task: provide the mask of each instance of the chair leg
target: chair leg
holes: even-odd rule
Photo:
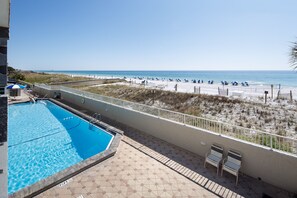
[[[222,166],[221,175],[222,177],[223,175],[223,168]]]
[[[204,168],[206,168],[206,159],[204,163]]]
[[[219,165],[217,168],[217,177],[219,174]]]
[[[238,183],[238,175],[237,173],[236,180],[236,187]]]

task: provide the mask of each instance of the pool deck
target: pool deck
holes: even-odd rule
[[[235,187],[235,177],[227,173],[222,177],[216,175],[216,169],[210,166],[203,168],[204,158],[195,154],[134,129],[104,118],[103,117],[104,121],[121,129],[125,132],[117,152],[114,156],[96,165],[73,177],[61,185],[58,185],[38,195],[38,198],[62,197],[63,198],[71,197],[75,198],[124,197],[218,197],[262,197],[264,193],[271,197],[293,197],[293,195],[283,190],[248,176],[241,174],[239,178],[239,184]],[[93,113],[82,109],[77,109],[89,114]]]
[[[31,93],[26,92],[23,90],[21,90],[21,95],[19,96],[14,97],[10,96],[8,98],[8,104],[15,104],[19,103],[28,102],[30,101],[30,97],[33,97],[33,95],[29,94]]]

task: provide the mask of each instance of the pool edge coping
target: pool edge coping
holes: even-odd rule
[[[13,193],[8,196],[10,198],[14,198],[33,197],[57,185],[66,180],[71,178],[80,173],[115,155],[116,152],[121,140],[122,136],[124,133],[123,131],[116,128],[101,121],[97,121],[92,123],[97,126],[114,135],[114,136],[110,144],[108,149],[89,158],[67,168],[55,174],[50,176],[20,190]],[[52,99],[46,99],[85,119],[89,121],[93,118],[87,115],[60,102]]]

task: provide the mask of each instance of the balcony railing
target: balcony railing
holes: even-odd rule
[[[238,126],[227,123],[209,119],[190,115],[181,113],[159,108],[137,103],[105,96],[75,89],[61,86],[35,85],[41,88],[49,90],[56,90],[60,89],[62,91],[88,98],[96,100],[114,105],[148,114],[180,123],[184,124],[184,125],[198,128],[210,131],[218,134],[227,136],[260,145],[274,149],[290,153],[297,154],[297,139],[289,137],[279,135],[269,132],[248,128]]]

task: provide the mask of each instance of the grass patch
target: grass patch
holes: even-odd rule
[[[148,89],[140,87],[134,87],[123,85],[106,85],[108,86],[92,87],[83,90],[90,92],[107,96],[125,100],[162,108],[183,113],[191,115],[200,116],[204,113],[200,106],[200,105],[205,103],[206,100],[208,103],[212,103],[214,104],[209,106],[215,106],[220,103],[228,103],[228,105],[232,106],[237,103],[242,103],[238,100],[233,100],[223,97],[219,96],[205,95],[200,95],[188,93],[184,93],[167,91],[154,89]]]
[[[283,138],[272,136],[272,139],[269,138],[271,138],[270,135],[262,134],[264,135],[258,135],[258,134],[254,136],[238,135],[235,136],[236,138],[250,142],[255,143],[275,149],[283,151],[292,153],[293,152],[292,147],[292,143],[285,141]]]
[[[82,77],[72,77],[68,75],[60,74],[49,74],[45,73],[27,72],[22,72],[25,78],[24,80],[27,82],[32,83],[40,83],[49,84],[67,82],[71,81],[75,81],[88,80],[92,78]]]

